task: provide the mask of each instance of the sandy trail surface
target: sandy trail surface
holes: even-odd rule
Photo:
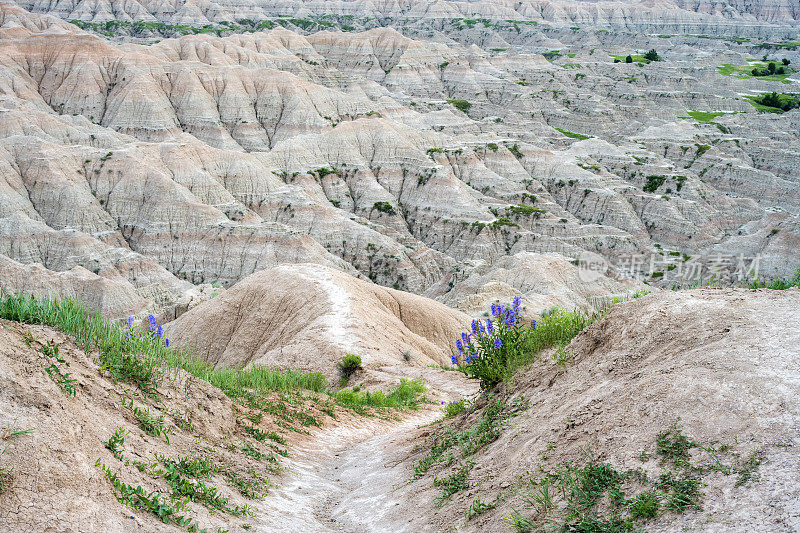
[[[442,417],[441,403],[476,394],[477,386],[459,373],[425,368],[398,367],[382,367],[376,374],[390,375],[423,379],[430,389],[427,396],[435,402],[415,411],[401,414],[397,419],[389,420],[372,417],[360,417],[346,423],[325,428],[310,438],[294,446],[286,463],[287,472],[277,487],[260,507],[259,531],[360,532],[411,531],[413,501],[409,501],[407,492],[398,490],[407,484],[410,476],[404,461],[412,451],[419,428],[434,422]],[[418,532],[418,524],[412,527]]]

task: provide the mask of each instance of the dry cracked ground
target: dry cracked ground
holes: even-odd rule
[[[799,290],[746,289],[749,282],[792,277],[800,264],[800,11],[797,0],[752,2],[414,1],[161,2],[0,0],[0,279],[5,303],[0,304],[0,532],[213,531],[760,531],[800,531],[797,458]],[[621,299],[565,346],[552,345],[488,396],[461,373],[449,370],[455,339],[494,302],[507,303],[519,296],[525,322],[546,320],[554,307],[591,314]],[[153,317],[173,345],[212,365],[173,365],[148,387],[109,362],[109,346],[82,338],[57,319],[25,319],[8,302],[14,292],[76,300],[111,320]],[[337,396],[341,358],[358,353],[365,367],[345,384],[360,391],[391,391],[403,379],[424,381],[426,401],[411,409],[355,407]],[[255,392],[220,377],[222,369],[260,366],[322,373],[332,389],[310,384]],[[468,409],[443,421],[443,403],[464,399]],[[567,515],[574,507],[599,513],[579,523]],[[659,508],[652,518],[645,513],[651,495]]]

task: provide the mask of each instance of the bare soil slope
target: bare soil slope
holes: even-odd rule
[[[536,513],[520,497],[547,473],[556,471],[559,463],[585,464],[589,455],[612,464],[619,472],[642,467],[650,480],[657,479],[663,467],[654,449],[656,436],[676,423],[685,435],[704,445],[730,445],[730,451],[716,455],[723,464],[734,467],[728,475],[711,469],[701,479],[702,511],[691,510],[684,516],[668,513],[646,524],[647,531],[796,531],[800,526],[800,461],[794,448],[800,441],[800,325],[800,291],[695,290],[682,292],[662,292],[615,306],[606,317],[577,336],[566,350],[574,355],[565,372],[543,357],[506,392],[509,405],[525,397],[531,407],[511,419],[499,438],[470,459],[477,463],[469,472],[469,488],[454,495],[437,510],[434,499],[442,494],[429,476],[400,489],[396,497],[406,503],[397,509],[397,519],[406,514],[408,530],[446,531],[453,525],[463,531],[499,531],[511,528],[505,521],[513,508],[536,520]],[[491,503],[499,493],[502,503],[467,522],[463,515],[475,498]],[[457,452],[452,467],[435,467],[430,471],[441,480],[454,473],[462,463]],[[748,457],[762,460],[749,481],[742,477]],[[692,462],[709,462],[711,455],[696,447],[690,450]],[[462,430],[477,420],[480,410],[456,421],[455,428]],[[407,471],[430,450],[430,441],[407,463]],[[409,510],[421,504],[428,511],[411,514]]]
[[[289,445],[301,435],[278,426],[273,416],[247,420],[250,410],[235,403],[215,387],[182,371],[162,381],[156,398],[145,399],[132,387],[111,381],[99,373],[95,353],[85,353],[67,336],[48,327],[26,325],[2,320],[0,328],[0,490],[0,532],[28,533],[123,532],[186,531],[173,523],[169,526],[159,521],[154,513],[128,508],[116,500],[123,495],[104,477],[103,465],[124,484],[142,487],[148,496],[159,492],[162,505],[178,507],[168,496],[173,493],[164,475],[170,461],[186,460],[200,470],[213,464],[208,473],[191,482],[185,474],[173,479],[201,488],[199,484],[218,490],[203,501],[212,505],[208,508],[200,501],[189,502],[190,509],[177,512],[210,531],[244,532],[243,526],[257,524],[257,494],[266,492],[274,485],[280,460],[276,453],[283,453],[288,448],[267,438],[257,439],[244,426],[257,428],[265,437],[268,432],[281,432]],[[163,426],[170,434],[160,436],[147,435],[134,414],[122,404],[122,400],[136,408],[150,413],[152,418],[163,417]],[[324,423],[333,420],[320,410],[321,404],[301,399],[309,394],[294,395],[297,401],[289,410],[300,410]],[[105,445],[120,426],[126,428],[125,442],[119,445],[119,458]],[[75,395],[62,390],[56,382],[66,377],[74,379]],[[336,413],[338,424],[350,421],[348,413]],[[55,343],[60,347],[56,358],[48,348]],[[242,511],[247,504],[252,511],[243,514],[222,509]]]

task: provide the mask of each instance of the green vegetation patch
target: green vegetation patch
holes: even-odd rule
[[[460,111],[467,115],[472,105],[469,101],[465,100],[457,99],[446,99],[447,103],[453,106]]]
[[[758,96],[744,96],[759,112],[767,112],[779,114],[800,107],[800,98],[798,94],[779,93],[774,92],[770,93],[762,93]]]
[[[723,64],[717,67],[718,73],[725,76],[734,77],[741,79],[746,79],[755,78],[764,81],[773,81],[787,83],[791,83],[787,78],[797,71],[792,68],[777,61],[755,61],[748,65]]]
[[[558,128],[553,128],[558,131],[567,137],[580,140],[585,140],[593,137],[577,133],[572,132],[564,129]]]
[[[716,111],[718,112],[689,110],[687,113],[688,116],[680,116],[677,118],[684,119],[693,119],[699,123],[707,124],[714,123],[713,120],[718,117],[731,114],[735,114],[738,112],[734,112]]]

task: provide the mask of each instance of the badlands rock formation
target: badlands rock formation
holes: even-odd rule
[[[323,372],[333,379],[337,375],[336,364],[347,353],[360,354],[365,367],[398,364],[417,366],[450,365],[451,355],[455,355],[454,341],[469,321],[467,315],[420,296],[379,286],[333,269],[307,264],[274,267],[254,274],[235,285],[224,294],[199,305],[168,325],[165,332],[175,346],[190,345],[193,353],[216,364],[237,365],[257,364]]]
[[[419,12],[426,24],[391,22],[356,33],[337,17],[271,24],[206,29],[191,26],[194,15],[176,15],[190,34],[169,39],[130,23],[158,6],[60,3],[53,14],[102,21],[115,12],[119,23],[79,27],[22,8],[44,11],[44,5],[1,3],[0,16],[0,253],[11,261],[59,273],[80,267],[120,287],[122,306],[113,313],[160,311],[171,318],[207,296],[184,296],[201,285],[230,286],[256,272],[284,263],[313,263],[394,288],[428,296],[473,313],[488,301],[516,292],[531,298],[530,306],[586,305],[587,297],[626,293],[637,285],[621,281],[627,263],[640,262],[646,280],[669,287],[698,281],[681,277],[690,258],[708,267],[713,256],[729,262],[725,282],[743,282],[756,274],[735,266],[757,260],[760,277],[786,276],[797,268],[800,163],[797,112],[759,113],[745,97],[768,91],[796,92],[796,73],[780,81],[722,75],[716,68],[724,64],[749,65],[764,53],[800,65],[800,56],[789,48],[758,49],[757,41],[714,39],[683,35],[634,35],[579,26],[521,24],[498,7],[492,21],[434,20]],[[601,254],[613,266],[602,279],[587,282],[573,271],[522,284],[516,272],[549,268],[552,253],[575,263],[585,251]],[[774,18],[791,25],[794,14],[777,5],[772,9],[735,6],[735,11],[664,5],[660,9],[735,22],[734,29]],[[664,61],[649,63],[613,63],[613,56],[657,47]],[[718,113],[712,120],[694,120],[691,110]],[[467,4],[443,2],[435,9],[465,9]],[[105,296],[80,296],[93,306]],[[92,9],[93,16],[71,14],[73,9]],[[184,6],[193,13],[225,12]],[[605,9],[606,4],[581,4],[584,9]]]

